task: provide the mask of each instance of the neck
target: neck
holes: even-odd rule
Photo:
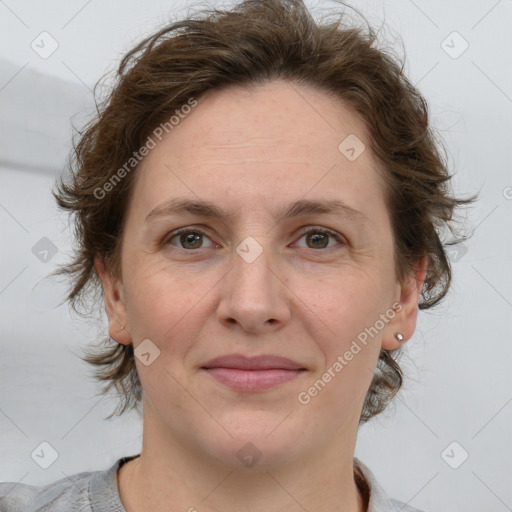
[[[250,469],[242,470],[205,456],[166,433],[157,422],[148,421],[145,412],[143,447],[139,457],[124,464],[118,472],[119,493],[126,512],[182,510],[190,512],[261,512],[303,512],[307,510],[321,510],[327,512],[366,512],[366,505],[354,478],[353,457],[357,427],[339,438],[343,441],[337,444],[319,445],[301,457],[276,465],[265,465],[260,462]]]

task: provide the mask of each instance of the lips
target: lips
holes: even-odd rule
[[[228,355],[222,356],[213,359],[204,364],[202,368],[206,369],[219,368],[227,368],[251,371],[262,370],[280,369],[285,370],[306,370],[302,365],[292,360],[283,357],[270,355],[264,355],[249,357],[237,354],[232,354]]]
[[[265,355],[253,357],[247,357],[237,354],[232,354],[212,359],[201,368],[219,383],[239,392],[262,392],[291,381],[303,374],[307,370],[297,362],[279,356]]]

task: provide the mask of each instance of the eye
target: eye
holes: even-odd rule
[[[214,245],[205,232],[199,229],[186,228],[182,228],[172,232],[163,240],[162,245],[169,243],[176,245],[181,249],[190,251],[213,246]],[[324,228],[308,228],[303,230],[300,238],[306,237],[306,243],[311,245],[304,248],[316,249],[329,249],[337,244],[329,245],[329,238],[336,242],[343,245],[345,242],[342,236],[335,232]],[[210,246],[202,247],[202,243],[205,238],[210,241]],[[179,245],[173,242],[174,238],[178,240]]]
[[[329,237],[340,244],[344,244],[345,242],[342,236],[335,232],[324,228],[308,228],[308,230],[302,233],[301,238],[306,237],[306,243],[311,245],[310,247],[306,246],[306,248],[319,249],[328,249],[332,248],[335,244],[328,247],[329,241]]]
[[[202,230],[196,229],[187,228],[183,228],[175,231],[170,234],[162,243],[164,245],[167,243],[172,243],[173,246],[172,240],[177,238],[182,247],[178,246],[178,247],[185,250],[194,250],[204,248],[202,246],[202,242],[205,237],[210,240],[207,236]],[[211,242],[209,246],[214,246]]]

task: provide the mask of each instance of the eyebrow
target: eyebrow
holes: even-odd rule
[[[339,214],[344,215],[355,220],[364,222],[369,220],[366,214],[351,207],[339,200],[309,200],[301,199],[290,204],[279,210],[275,216],[276,223],[291,218],[308,215],[317,214]],[[221,207],[210,202],[196,199],[182,198],[174,198],[160,204],[150,211],[145,220],[145,222],[151,219],[163,216],[169,216],[182,214],[186,214],[211,218],[218,219],[224,222],[234,217],[236,215],[225,212]]]

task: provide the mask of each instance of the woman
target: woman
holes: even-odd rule
[[[55,194],[60,207],[75,214],[79,247],[74,260],[61,270],[73,278],[69,299],[76,308],[91,292],[102,291],[111,340],[103,350],[87,357],[108,385],[121,391],[120,413],[142,405],[144,434],[141,453],[118,460],[108,470],[78,474],[43,487],[1,484],[2,510],[201,511],[411,511],[418,510],[388,497],[371,472],[354,454],[358,426],[384,410],[401,385],[402,375],[395,358],[415,330],[418,309],[432,308],[448,293],[451,270],[437,230],[448,226],[456,207],[474,201],[450,196],[449,175],[429,125],[426,103],[402,73],[400,63],[375,46],[375,35],[339,22],[315,22],[300,0],[255,0],[174,23],[139,44],[122,61],[116,86],[77,144],[71,182],[61,182]]]

